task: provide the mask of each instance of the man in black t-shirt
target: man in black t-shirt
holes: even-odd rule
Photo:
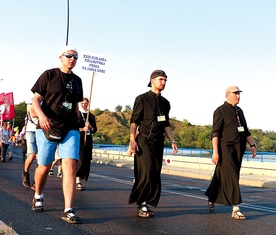
[[[32,205],[32,210],[38,212],[43,211],[43,200],[44,196],[42,192],[47,179],[47,176],[55,157],[55,152],[58,144],[59,157],[62,159],[63,179],[63,189],[65,209],[62,218],[66,222],[75,224],[81,222],[80,218],[76,216],[74,210],[72,209],[73,195],[75,189],[76,169],[76,162],[79,158],[79,151],[80,135],[78,129],[78,102],[82,101],[83,95],[82,82],[80,78],[71,71],[75,67],[78,57],[77,50],[72,46],[66,46],[59,52],[59,58],[61,62],[60,68],[56,68],[45,71],[38,79],[31,90],[34,94],[33,101],[33,108],[39,119],[39,128],[36,129],[36,135],[38,150],[38,166],[35,172],[35,193]],[[61,131],[62,131],[63,138],[58,138]],[[49,135],[56,139],[56,141],[47,137]]]

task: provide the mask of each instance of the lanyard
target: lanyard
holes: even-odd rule
[[[83,112],[81,112],[82,117],[85,125],[86,121],[86,120],[84,116]],[[90,135],[90,129],[88,129],[87,134]],[[88,115],[88,114],[87,113],[87,115]],[[89,120],[88,119],[88,121],[89,121]]]
[[[85,124],[86,121],[84,117],[83,112],[81,112],[82,117]]]
[[[157,107],[158,115],[162,115],[162,112],[161,112],[163,105],[163,101],[162,103],[163,100],[161,95],[159,96],[155,95],[157,96],[155,96],[157,103]],[[159,98],[160,96],[160,103],[159,102]],[[160,107],[161,106],[161,110]],[[161,105],[160,104],[161,103]]]
[[[235,107],[236,111],[236,114],[239,126],[241,126],[240,117],[239,116],[238,107]]]

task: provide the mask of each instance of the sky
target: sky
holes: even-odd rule
[[[161,94],[171,102],[170,116],[181,121],[187,120],[194,125],[212,125],[213,111],[225,101],[225,88],[236,84],[242,91],[239,106],[243,109],[249,129],[261,129],[265,131],[276,131],[274,102],[275,98],[276,56],[276,0],[270,0],[114,0],[69,0],[69,26],[68,43],[75,46],[79,53],[86,51],[110,56],[110,62],[104,77],[95,74],[91,97],[91,110],[96,109],[115,111],[116,106],[133,106],[135,97],[149,90],[147,86],[151,72],[156,69],[163,69],[168,77],[166,88]],[[28,1],[14,0],[10,1],[0,0],[0,45],[1,49],[0,64],[0,93],[13,92],[15,104],[28,101],[32,98],[31,88],[39,77],[45,70],[60,66],[58,51],[66,44],[67,30],[67,0]],[[83,71],[78,64],[72,71],[82,78],[85,96],[90,97],[92,74]]]

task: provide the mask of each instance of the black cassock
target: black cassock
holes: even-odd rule
[[[80,132],[80,152],[79,159],[77,163],[77,167],[76,176],[87,181],[90,171],[90,167],[92,158],[93,140],[92,134],[96,133],[97,129],[95,117],[93,114],[89,113],[89,121],[90,125],[94,128],[92,132],[87,132],[87,135],[84,131]],[[80,128],[83,128],[85,124],[85,121],[87,117],[87,113],[84,113],[80,112],[79,121],[78,123]],[[86,135],[86,143],[85,140],[85,133]]]
[[[239,107],[235,107],[226,102],[222,106],[218,107],[214,113],[212,133],[212,137],[219,137],[219,161],[216,166],[214,174],[210,184],[205,194],[208,198],[210,202],[214,202],[225,205],[237,205],[242,202],[239,184],[240,172],[243,157],[246,147],[246,138],[250,135],[243,112]],[[238,131],[239,126],[243,127],[244,131]]]

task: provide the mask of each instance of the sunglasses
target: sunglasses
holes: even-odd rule
[[[70,58],[74,57],[75,61],[76,60],[78,59],[78,55],[76,54],[67,53],[63,55],[65,56],[65,57],[70,59]]]

